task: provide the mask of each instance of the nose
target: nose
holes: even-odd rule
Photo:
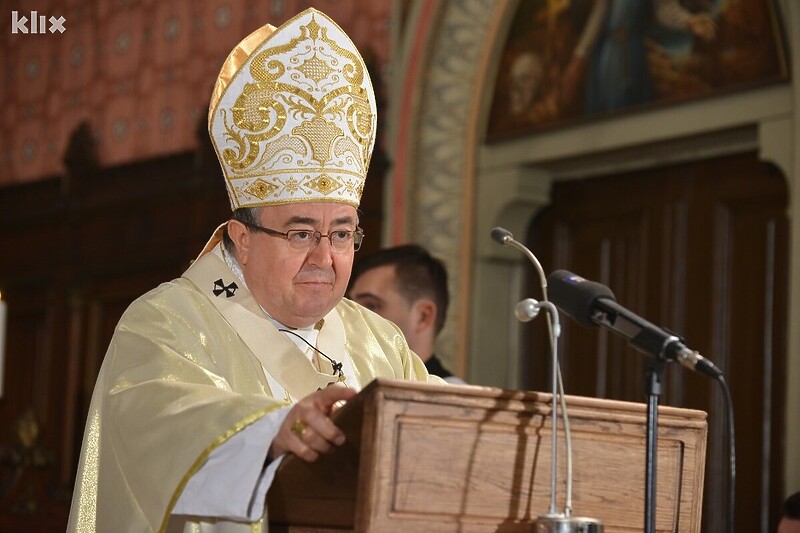
[[[333,252],[330,240],[325,236],[321,236],[317,244],[310,250],[307,258],[307,262],[316,266],[323,267],[330,267],[333,263]]]

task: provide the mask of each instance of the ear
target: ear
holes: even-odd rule
[[[250,240],[252,235],[244,224],[237,220],[232,219],[227,222],[227,231],[235,246],[234,254],[237,260],[242,266],[246,265],[250,246]]]
[[[435,324],[437,312],[437,306],[431,299],[423,298],[414,303],[414,318],[413,325],[416,332],[421,332],[429,329],[432,330],[435,328]]]

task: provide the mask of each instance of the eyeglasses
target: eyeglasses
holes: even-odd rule
[[[320,242],[322,237],[326,237],[329,241],[333,252],[338,253],[345,253],[351,250],[358,251],[364,238],[363,230],[359,227],[355,230],[336,230],[324,235],[319,231],[304,229],[296,229],[282,232],[247,222],[240,221],[251,230],[264,233],[270,236],[279,237],[286,240],[290,249],[299,252],[307,252],[314,249]]]

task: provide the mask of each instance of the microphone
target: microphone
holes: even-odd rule
[[[508,244],[509,240],[513,240],[513,236],[511,232],[504,228],[500,227],[494,227],[491,232],[491,236],[493,240],[502,245]]]
[[[540,280],[543,296],[543,302],[529,297],[519,302],[515,308],[515,316],[522,322],[527,322],[536,317],[541,309],[545,308],[549,313],[547,321],[551,347],[552,363],[551,375],[552,395],[551,424],[551,469],[550,504],[548,513],[537,517],[533,525],[536,532],[543,533],[602,533],[603,527],[602,522],[592,518],[572,516],[572,453],[571,434],[558,358],[557,340],[560,335],[560,328],[558,312],[554,304],[547,299],[547,280],[540,263],[530,249],[514,239],[511,232],[501,227],[494,227],[491,232],[492,239],[502,245],[509,245],[517,249],[525,255],[535,267]],[[558,432],[557,417],[557,400],[560,404],[564,428],[567,462],[567,489],[563,514],[556,510],[557,495],[557,436]]]
[[[537,316],[542,308],[546,308],[551,313],[552,319],[552,325],[553,333],[556,338],[560,336],[560,325],[558,321],[558,317],[557,310],[554,304],[546,300],[540,302],[532,298],[526,298],[518,303],[515,308],[515,317],[521,322],[528,322]]]
[[[541,308],[538,301],[532,298],[528,298],[519,302],[515,308],[515,317],[521,322],[528,322],[537,316]]]
[[[502,245],[508,245],[513,247],[520,251],[529,259],[536,269],[541,281],[543,291],[545,295],[545,301],[547,298],[546,294],[547,282],[543,269],[540,263],[533,253],[525,245],[514,239],[512,233],[506,229],[501,227],[496,227],[491,230],[491,236],[494,241]]]
[[[590,281],[566,270],[557,270],[550,274],[548,281],[550,289],[550,300],[569,316],[582,325],[588,327],[599,325],[606,327],[628,339],[633,347],[654,357],[676,361],[690,369],[714,378],[720,378],[722,373],[713,363],[685,345],[681,338],[657,326],[618,304],[612,291],[607,287],[599,283]]]

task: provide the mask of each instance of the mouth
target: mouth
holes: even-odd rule
[[[298,282],[298,285],[317,288],[320,287],[328,287],[333,285],[333,282],[329,280],[306,280],[304,281]]]

